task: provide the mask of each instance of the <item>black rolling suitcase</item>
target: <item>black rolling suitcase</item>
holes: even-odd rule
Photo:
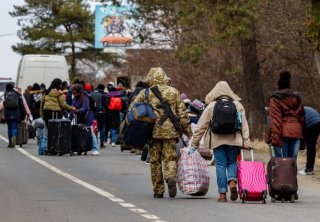
[[[298,191],[297,171],[297,167],[295,159],[290,157],[276,157],[272,156],[272,149],[273,148],[269,147],[270,155],[271,158],[267,166],[267,177],[268,181],[269,193],[272,202],[279,201],[283,201],[281,202],[288,201],[293,202],[298,199],[297,191]]]
[[[28,125],[26,121],[20,121],[22,122],[18,124],[17,133],[16,141],[16,145],[20,145],[21,148],[23,144],[27,144],[29,136],[28,128],[27,124]]]
[[[72,142],[72,138],[71,140],[72,135],[71,130],[71,122],[70,120],[60,119],[52,119],[48,121],[48,143],[47,154],[50,155],[60,155],[68,154],[73,155],[72,148],[71,150]]]
[[[75,124],[77,125],[72,125],[72,151],[80,155],[81,155],[83,152],[86,156],[88,151],[92,150],[93,144],[93,140],[91,130],[91,128],[82,124]]]

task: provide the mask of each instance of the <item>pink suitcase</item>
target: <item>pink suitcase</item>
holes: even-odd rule
[[[267,196],[267,183],[264,163],[261,161],[254,161],[253,149],[251,149],[251,157],[252,161],[244,161],[243,149],[241,149],[241,160],[238,164],[238,179],[239,195],[243,204],[246,201],[262,201],[265,205]]]

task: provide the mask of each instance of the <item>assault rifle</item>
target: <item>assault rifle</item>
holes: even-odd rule
[[[161,93],[158,87],[156,86],[150,88],[151,90],[154,94],[160,101],[162,105],[162,109],[163,107],[165,110],[165,115],[161,117],[159,121],[158,122],[159,125],[162,125],[167,118],[169,118],[173,125],[175,129],[178,133],[181,138],[183,143],[184,143],[184,146],[187,146],[185,142],[182,137],[183,133],[183,131],[180,122],[174,114],[168,102],[164,99],[163,98]]]

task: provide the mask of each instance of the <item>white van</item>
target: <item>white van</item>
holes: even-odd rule
[[[53,79],[59,78],[63,81],[69,82],[69,77],[68,68],[66,60],[64,56],[56,55],[46,55],[30,54],[28,55],[24,55],[21,60],[19,66],[16,81],[16,86],[22,89],[22,90],[26,89],[28,85],[32,86],[35,82],[39,84],[44,83],[48,89]]]

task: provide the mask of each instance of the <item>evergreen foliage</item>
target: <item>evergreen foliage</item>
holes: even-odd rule
[[[19,37],[22,41],[12,46],[13,50],[21,55],[30,54],[61,54],[66,55],[69,64],[71,65],[70,76],[71,80],[75,78],[77,72],[76,65],[78,59],[86,59],[94,62],[98,60],[109,60],[113,57],[107,54],[101,54],[99,50],[94,49],[94,17],[88,5],[82,0],[25,0],[25,5],[20,6],[14,5],[14,10],[8,13],[13,17],[18,18],[18,25],[20,26]]]

